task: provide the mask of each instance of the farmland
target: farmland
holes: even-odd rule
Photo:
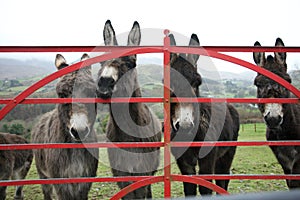
[[[268,175],[275,174],[282,174],[282,170],[279,164],[278,164],[269,147],[263,146],[258,147],[238,147],[231,170],[233,174],[264,174]],[[231,194],[255,192],[266,191],[282,191],[287,190],[287,188],[284,180],[232,180],[229,185],[229,191]],[[254,124],[243,124],[240,132],[239,141],[265,141],[265,128],[264,124],[256,124],[256,133],[254,130]],[[115,183],[94,183],[89,195],[90,199],[108,199],[119,190]],[[97,176],[100,177],[112,176],[108,165],[106,149],[100,149],[99,166]],[[40,185],[28,185],[24,187],[24,189],[26,199],[38,200],[43,199]],[[182,182],[172,182],[172,197],[179,197],[183,196]],[[163,183],[158,183],[153,185],[153,194],[154,198],[163,198]],[[28,176],[27,179],[38,179],[38,177],[35,166],[33,163]],[[173,159],[172,166],[172,174],[180,174],[178,169]],[[13,199],[14,187],[8,187],[8,199]],[[156,175],[163,175],[162,162],[161,160],[161,166]]]

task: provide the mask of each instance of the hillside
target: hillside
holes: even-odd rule
[[[36,59],[26,60],[25,61],[21,60],[4,58],[0,58],[0,80],[9,79],[13,79],[28,78],[36,76],[48,74],[56,70],[53,63],[51,62]]]

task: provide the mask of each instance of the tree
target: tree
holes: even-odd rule
[[[9,129],[9,133],[20,135],[22,135],[24,132],[24,128],[22,124],[16,123],[18,124],[12,124],[10,128]]]
[[[6,124],[5,123],[2,127],[2,131],[7,133],[8,131],[9,133],[9,126]]]

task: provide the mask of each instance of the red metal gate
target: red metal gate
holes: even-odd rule
[[[133,143],[129,142],[115,143],[104,142],[102,143],[80,144],[28,144],[0,145],[0,150],[32,149],[49,148],[111,148],[146,147],[162,147],[164,151],[164,174],[161,176],[146,176],[112,177],[76,178],[68,179],[64,178],[41,180],[26,180],[0,181],[0,186],[9,186],[39,184],[57,184],[83,182],[111,182],[134,181],[134,183],[115,194],[111,199],[118,199],[130,192],[142,186],[159,182],[164,182],[164,198],[171,198],[171,181],[181,181],[195,183],[209,188],[220,194],[228,194],[228,192],[206,180],[209,179],[300,179],[300,175],[206,175],[192,176],[176,175],[171,173],[171,147],[195,146],[269,146],[300,145],[300,141],[255,142],[170,142],[170,102],[212,102],[216,103],[220,102],[237,103],[265,103],[269,102],[292,103],[299,103],[300,95],[300,91],[288,82],[271,72],[250,63],[234,57],[220,53],[221,52],[300,52],[300,47],[224,47],[211,46],[201,47],[186,47],[170,46],[169,31],[165,30],[164,46],[124,47],[83,46],[53,47],[47,47],[25,46],[20,47],[4,46],[0,47],[0,53],[27,52],[110,52],[103,55],[94,57],[59,70],[37,82],[12,99],[0,99],[0,104],[5,104],[0,113],[0,120],[2,120],[13,108],[19,104],[32,104],[65,103],[80,102],[91,103],[95,102],[100,103],[111,101],[112,103],[127,102],[164,103],[164,142]],[[78,99],[66,98],[62,99],[56,98],[27,98],[31,94],[48,83],[68,73],[83,67],[89,66],[95,63],[123,56],[144,53],[164,53],[164,93],[163,98],[116,98],[109,100],[96,99],[92,98]],[[298,98],[265,99],[259,98],[180,98],[174,99],[170,97],[170,67],[169,62],[171,53],[186,53],[203,55],[219,59],[233,63],[257,72],[266,76],[277,82],[292,92]]]

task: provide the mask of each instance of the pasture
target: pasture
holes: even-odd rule
[[[237,151],[233,163],[231,172],[234,174],[283,174],[281,167],[277,162],[269,147],[262,146],[264,147],[237,147]],[[228,191],[232,194],[266,191],[279,191],[288,190],[286,185],[285,180],[230,180]],[[242,124],[239,133],[239,141],[265,141],[265,124],[256,124],[256,133],[254,130],[254,124]],[[89,194],[89,199],[108,199],[119,190],[116,183],[94,183]],[[43,197],[40,185],[28,185],[24,187],[25,199],[32,200],[42,200]],[[100,177],[112,176],[109,166],[100,161],[99,163],[97,176]],[[172,182],[172,197],[183,197],[182,182]],[[153,198],[163,198],[163,183],[153,184]],[[34,162],[26,179],[38,179],[38,177]],[[14,187],[9,187],[7,191],[8,192],[7,199],[12,200],[13,198]],[[172,164],[172,173],[176,174],[180,174],[179,169],[174,161]],[[106,160],[107,154],[105,149],[100,149],[100,154],[101,160]],[[162,175],[164,170],[160,167],[156,175]]]

